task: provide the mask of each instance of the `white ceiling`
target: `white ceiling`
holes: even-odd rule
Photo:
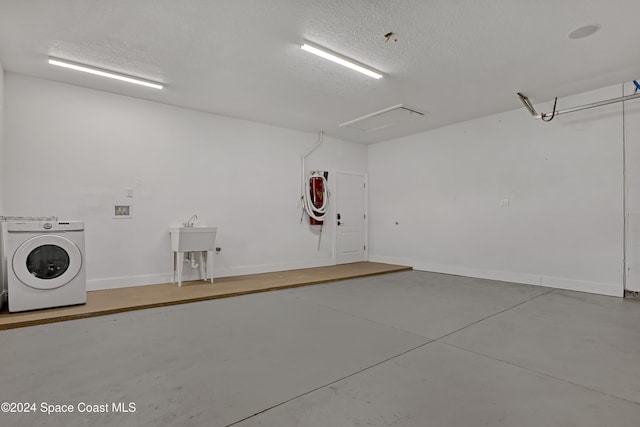
[[[640,78],[640,0],[623,0],[226,0],[0,0],[0,58],[5,70],[234,117],[308,131],[325,130],[327,134],[351,141],[372,143],[520,107],[516,92],[522,91],[535,102]],[[370,133],[351,128],[339,128],[338,124],[400,103],[427,114],[420,120]],[[46,64],[49,55],[166,83],[166,89],[158,91],[54,67]],[[304,52],[298,47],[303,40],[325,47],[383,72],[385,77],[378,81]],[[566,35],[577,27],[597,23],[602,29],[588,39],[570,40]],[[384,34],[394,31],[398,41],[385,41]]]

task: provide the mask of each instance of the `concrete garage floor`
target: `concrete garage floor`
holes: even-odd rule
[[[112,315],[0,332],[0,394],[2,402],[35,402],[38,413],[44,404],[72,404],[74,414],[0,413],[1,426],[271,426],[275,427],[406,426],[635,426],[640,425],[640,302],[545,288],[414,271],[409,271],[321,285]],[[135,402],[135,413],[114,413],[112,404]],[[109,413],[78,413],[86,404],[105,405]]]

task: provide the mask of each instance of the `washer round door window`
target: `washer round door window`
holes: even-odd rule
[[[68,270],[70,259],[68,253],[59,246],[49,244],[40,246],[32,250],[27,257],[26,262],[27,270],[36,278],[47,280],[54,279],[62,275]]]
[[[73,242],[59,235],[40,235],[27,240],[15,251],[12,262],[14,272],[19,280],[29,287],[46,290],[60,287],[68,283],[75,278],[81,269],[82,257],[80,250]]]

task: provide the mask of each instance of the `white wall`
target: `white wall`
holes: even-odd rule
[[[186,221],[193,213],[198,215],[200,224],[218,226],[217,244],[223,251],[214,258],[215,276],[223,276],[333,264],[333,226],[325,227],[319,252],[317,229],[300,223],[300,210],[296,207],[300,194],[300,156],[317,140],[317,135],[228,118],[19,75],[8,72],[5,77],[6,126],[5,133],[5,210],[7,215],[52,215],[86,222],[88,288],[94,289],[170,281],[172,266],[167,227]],[[307,159],[308,169],[367,171],[367,147],[325,137],[325,144]],[[133,188],[133,220],[113,219],[113,203],[125,200],[126,188]]]
[[[640,293],[640,100],[634,100],[625,103],[624,116],[625,137],[626,211],[626,284],[626,289]],[[625,95],[634,94],[635,90],[633,83],[627,83],[624,87]]]
[[[1,62],[0,64],[0,216],[3,215],[4,209],[4,185],[5,181],[4,176],[4,72]]]
[[[615,105],[559,117],[549,124],[534,120],[524,108],[415,135],[369,146],[370,208],[370,260],[411,264],[416,269],[579,290],[621,296],[623,292],[623,239],[622,104]],[[559,100],[560,108],[621,96],[621,85]],[[500,207],[500,200],[510,199],[510,207]],[[537,110],[550,111],[549,103]]]

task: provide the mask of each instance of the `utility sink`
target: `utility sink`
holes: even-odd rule
[[[213,255],[215,248],[215,242],[217,227],[187,225],[183,226],[170,227],[171,244],[171,248],[173,255],[174,268],[173,282],[177,282],[180,287],[182,283],[183,262],[189,262],[194,269],[200,266],[200,277],[205,280],[210,279],[213,284]],[[199,257],[200,263],[196,262],[196,256]],[[185,261],[185,252],[188,258]]]
[[[171,243],[171,248],[173,252],[186,252],[209,251],[214,251],[215,247],[215,240],[217,229],[217,227],[201,226],[181,226],[179,227],[170,227]]]

